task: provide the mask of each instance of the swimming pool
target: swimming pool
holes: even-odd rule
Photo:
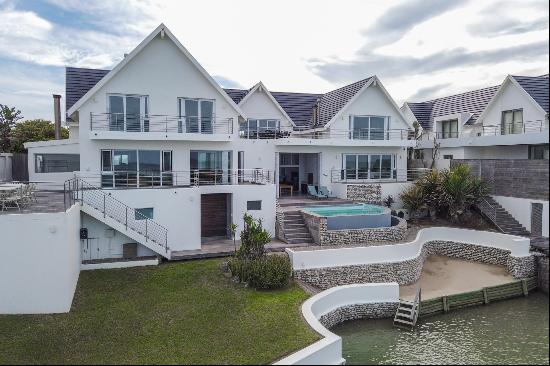
[[[304,213],[320,217],[326,218],[327,224],[327,230],[365,229],[374,228],[388,227],[392,226],[391,211],[390,209],[380,206],[368,204],[354,204],[350,205],[328,206],[319,206],[304,208],[303,211]]]

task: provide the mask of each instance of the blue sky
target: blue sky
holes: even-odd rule
[[[0,102],[20,109],[26,118],[52,118],[52,93],[64,94],[65,66],[111,68],[161,22],[165,23],[206,69],[224,87],[250,87],[260,80],[270,89],[280,91],[324,92],[376,73],[399,104],[406,100],[419,101],[481,87],[499,84],[507,74],[538,75],[548,73],[548,2],[543,0],[473,0],[453,1],[441,0],[377,1],[349,0],[341,2],[327,0],[275,1],[235,0],[167,1],[144,0],[92,1],[62,0],[0,0]]]

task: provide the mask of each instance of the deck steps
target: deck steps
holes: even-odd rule
[[[495,200],[489,196],[485,196],[477,205],[478,208],[484,216],[488,218],[500,231],[506,234],[520,236],[531,236],[530,232],[523,226],[505,209]]]
[[[305,222],[302,215],[299,211],[288,211],[283,213],[283,224],[281,230],[285,231],[284,232],[284,238],[287,243],[292,244],[307,243],[305,244],[313,243],[313,239]]]
[[[407,329],[413,329],[416,324],[420,310],[421,294],[420,288],[418,288],[416,294],[414,301],[400,300],[399,305],[394,318],[393,325],[396,327]]]

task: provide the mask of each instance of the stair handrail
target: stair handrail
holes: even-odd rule
[[[415,298],[413,304],[413,314],[412,323],[413,321],[412,327],[414,327],[415,326],[420,312],[421,304],[421,286],[417,287]]]
[[[487,199],[487,197],[481,197],[481,200],[489,210],[484,210],[482,209],[483,214],[485,214],[501,232],[504,232],[503,228],[499,225],[498,220],[498,211],[496,207],[490,203]]]
[[[145,237],[146,242],[151,242],[161,247],[168,253],[169,249],[168,242],[168,230],[163,226],[131,207],[122,202],[111,195],[104,192],[104,190],[89,183],[80,178],[76,177],[64,182],[64,196],[65,210],[77,202],[84,203],[102,213],[104,217],[108,216],[121,224],[125,226],[126,230],[130,229]]]

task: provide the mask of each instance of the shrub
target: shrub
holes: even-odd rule
[[[247,283],[250,286],[257,289],[276,289],[284,287],[289,283],[291,274],[291,267],[289,259],[286,255],[264,255],[264,257],[253,259],[232,258],[228,264],[233,276],[238,277],[239,281]]]
[[[255,259],[260,258],[264,255],[265,249],[264,250],[265,245],[271,241],[271,235],[263,228],[262,219],[254,220],[252,216],[246,213],[243,215],[244,224],[244,228],[240,235],[241,239],[241,246],[236,254],[237,257],[243,259]]]
[[[421,209],[424,208],[424,201],[423,192],[420,186],[416,185],[412,185],[400,194],[400,199],[402,200],[404,207],[408,209],[412,213]]]

